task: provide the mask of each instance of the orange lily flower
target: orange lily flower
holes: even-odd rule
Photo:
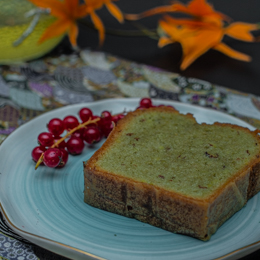
[[[114,0],[85,0],[85,4],[80,4],[78,0],[62,0],[64,1],[56,0],[29,0],[38,7],[50,9],[50,14],[58,19],[50,27],[48,27],[38,42],[41,43],[48,39],[67,33],[69,37],[71,43],[75,48],[77,45],[76,40],[78,35],[78,31],[77,20],[87,16],[89,14],[96,28],[98,29],[100,38],[100,44],[102,44],[105,38],[104,27],[99,17],[95,14],[95,10],[100,9],[105,4],[110,12],[118,21],[123,22],[123,15],[119,9],[110,1]]]
[[[228,20],[229,18],[223,14],[219,12],[216,12],[212,6],[205,1],[207,0],[193,0],[185,6],[184,4],[175,1],[172,5],[156,7],[144,12],[140,14],[125,14],[125,18],[129,20],[138,20],[142,18],[150,16],[164,13],[175,12],[181,12],[195,17],[212,20],[214,19],[221,20]]]
[[[210,21],[219,20],[217,21],[225,20],[229,20],[229,18],[225,15],[220,12],[215,11],[213,7],[213,6],[208,3],[207,4],[207,0],[191,0],[185,7],[185,5],[181,3],[174,3],[172,8],[176,9],[175,10],[175,12],[180,12],[185,13],[194,17],[197,17],[197,19],[201,19],[205,21],[207,20]]]
[[[156,14],[170,12],[179,12],[190,15],[192,18],[182,18],[176,19],[167,15],[164,20],[159,21],[159,25],[164,33],[159,39],[158,46],[161,47],[178,41],[181,44],[183,52],[183,59],[180,67],[183,71],[200,56],[210,49],[215,49],[233,58],[244,61],[248,61],[252,60],[249,56],[234,50],[229,47],[222,42],[224,35],[227,35],[236,39],[244,41],[253,42],[254,38],[250,32],[259,28],[256,24],[252,24],[239,22],[229,23],[226,27],[226,22],[231,20],[228,17],[221,13],[214,10],[212,6],[208,4],[206,0],[192,0],[186,5],[179,3],[175,3],[169,6],[155,8],[138,15],[126,15],[125,18],[133,20]]]
[[[90,15],[91,19],[95,26],[98,31],[99,31],[100,45],[102,45],[104,41],[105,35],[105,29],[103,24],[101,20],[97,15],[95,12],[95,10],[97,10],[103,7],[103,5],[105,5],[109,12],[121,23],[123,23],[124,19],[123,15],[119,8],[114,4],[111,2],[117,0],[84,0],[86,4],[86,10],[89,15]]]
[[[38,42],[41,43],[50,38],[52,38],[63,34],[68,33],[69,38],[72,45],[76,47],[76,41],[78,33],[78,29],[77,25],[76,20],[81,18],[85,16],[86,12],[84,6],[79,4],[79,0],[65,0],[62,2],[58,0],[29,0],[38,7],[50,9],[50,14],[58,19],[50,26],[46,30]]]
[[[241,23],[233,23],[226,27],[219,26],[215,24],[199,21],[194,21],[187,19],[175,19],[169,16],[165,16],[165,19],[160,21],[159,24],[162,29],[165,33],[160,39],[158,44],[160,48],[171,43],[178,42],[182,45],[183,53],[183,59],[180,68],[184,70],[193,62],[200,56],[206,52],[211,48],[219,51],[233,58],[244,61],[250,61],[251,59],[249,56],[234,50],[229,47],[221,42],[225,34],[240,40],[251,42],[255,40],[249,31],[255,30],[259,27],[253,24]]]

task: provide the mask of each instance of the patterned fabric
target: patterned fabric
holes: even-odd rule
[[[1,257],[0,259],[9,259],[26,260],[26,259],[30,260],[34,260],[38,259],[35,255],[31,247],[31,245],[23,243],[15,238],[9,237],[5,235],[1,235],[0,238],[0,253]]]
[[[67,105],[109,98],[126,97],[147,97],[179,101],[222,111],[237,117],[249,123],[257,128],[260,128],[260,98],[254,95],[243,93],[193,78],[186,78],[171,72],[121,59],[106,53],[84,50],[70,55],[50,56],[34,61],[12,66],[0,66],[0,143],[14,130],[31,119],[45,112]],[[29,242],[17,235],[9,228],[1,216],[0,221],[0,256],[4,259],[37,259]]]

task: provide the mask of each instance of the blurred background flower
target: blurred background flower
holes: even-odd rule
[[[33,3],[38,7],[43,8],[50,10],[50,14],[58,19],[50,26],[49,26],[40,39],[39,44],[47,40],[67,33],[71,42],[72,46],[76,47],[77,45],[78,28],[77,23],[79,19],[85,17],[89,15],[95,27],[99,31],[100,44],[104,44],[103,43],[105,36],[105,31],[104,26],[101,20],[95,11],[101,8],[105,5],[109,11],[119,22],[123,23],[123,15],[116,5],[112,3],[112,0],[85,0],[83,4],[78,0],[66,0],[62,1],[58,0],[28,0]]]
[[[180,68],[184,70],[199,57],[211,48],[221,52],[233,58],[244,61],[249,61],[252,59],[247,55],[239,52],[232,49],[222,42],[224,34],[239,40],[251,42],[256,41],[250,32],[259,28],[258,24],[252,24],[240,22],[234,22],[232,23],[230,18],[223,14],[214,10],[214,8],[205,0],[192,0],[186,5],[178,2],[168,6],[154,8],[138,15],[126,15],[126,18],[130,20],[136,20],[153,15],[163,13],[180,13],[190,16],[187,18],[174,18],[166,14],[159,22],[159,30],[160,38],[157,46],[161,47],[178,41],[182,45],[183,55],[182,62]]]

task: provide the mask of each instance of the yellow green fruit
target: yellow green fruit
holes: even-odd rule
[[[0,3],[0,64],[9,64],[21,62],[37,58],[47,53],[55,47],[62,40],[63,36],[56,37],[39,44],[38,41],[48,26],[49,27],[56,19],[50,15],[42,14],[40,18],[38,23],[31,34],[21,42],[18,46],[14,46],[14,42],[15,42],[20,38],[24,31],[28,28],[33,17],[26,17],[25,14],[29,11],[36,8],[33,4],[26,0],[1,0]]]

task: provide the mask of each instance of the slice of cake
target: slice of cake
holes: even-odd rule
[[[260,139],[257,132],[236,125],[217,123],[212,125],[204,124],[198,124],[191,114],[184,115],[169,107],[157,107],[128,113],[125,118],[121,119],[101,148],[84,164],[84,179],[85,183],[84,196],[84,201],[92,206],[139,220],[167,230],[192,236],[202,240],[208,240],[224,222],[247,203],[248,199],[255,195],[260,190]]]

